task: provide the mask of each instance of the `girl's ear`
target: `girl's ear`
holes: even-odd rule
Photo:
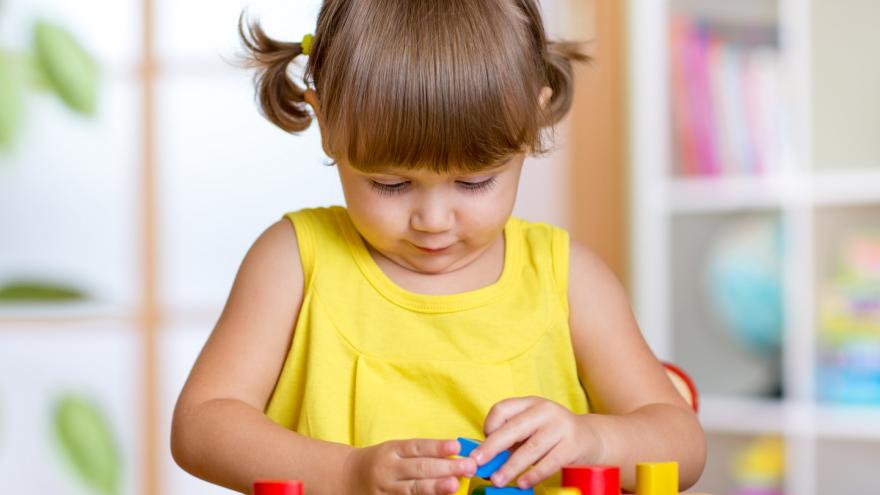
[[[303,97],[306,102],[312,107],[315,118],[318,122],[322,139],[322,146],[325,153],[328,157],[332,158],[327,145],[327,137],[322,115],[320,109],[320,105],[317,93],[311,89],[307,89],[305,92]]]
[[[542,109],[546,108],[547,104],[552,97],[554,91],[550,87],[544,86],[541,90],[539,97],[539,102]]]

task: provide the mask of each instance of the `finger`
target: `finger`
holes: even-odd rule
[[[448,478],[419,480],[409,480],[404,482],[406,487],[400,492],[409,495],[446,495],[453,494],[458,489],[459,483],[457,479],[453,477]]]
[[[518,442],[526,440],[539,428],[543,420],[537,408],[531,407],[508,419],[505,423],[486,438],[470,455],[481,466],[492,459],[502,451],[510,448]]]
[[[455,455],[459,452],[460,447],[459,443],[455,440],[415,439],[399,441],[396,451],[399,457],[404,458],[420,458],[424,457],[445,458]]]
[[[555,430],[544,428],[537,431],[529,437],[501,468],[492,475],[491,480],[497,486],[503,486],[518,475],[547,455],[561,440]]]
[[[426,457],[420,458],[405,458],[400,461],[399,479],[404,480],[413,480],[432,479],[450,477],[472,477],[477,469],[475,461],[469,458],[451,459],[445,458],[441,459]]]
[[[522,489],[525,489],[536,485],[560,470],[570,462],[564,458],[560,445],[557,443],[549,452],[536,462],[532,461],[532,468],[520,476],[517,480],[517,486]]]
[[[487,437],[493,433],[512,417],[515,416],[533,405],[535,401],[535,397],[520,397],[518,398],[511,398],[500,401],[491,408],[484,422],[484,433]]]

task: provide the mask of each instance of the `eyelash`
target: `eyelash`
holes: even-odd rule
[[[381,195],[387,195],[400,194],[405,191],[409,183],[408,181],[394,184],[385,184],[370,180],[370,186]],[[492,188],[496,183],[496,178],[492,177],[484,181],[473,183],[459,181],[458,184],[462,186],[467,192],[477,193],[486,191]]]

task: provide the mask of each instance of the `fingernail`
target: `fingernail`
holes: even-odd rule
[[[458,488],[458,480],[453,478],[447,481],[447,489],[450,493],[454,493]]]
[[[501,486],[503,485],[505,481],[503,475],[499,474],[500,473],[496,473],[491,476],[491,478],[493,483],[497,486]]]
[[[473,458],[477,463],[481,463],[483,455],[482,456],[482,452],[475,451],[471,454]]]

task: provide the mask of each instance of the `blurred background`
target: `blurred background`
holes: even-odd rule
[[[515,215],[561,225],[592,246],[627,285],[643,332],[658,356],[687,370],[700,390],[700,415],[709,439],[709,463],[697,489],[718,495],[879,493],[880,484],[870,472],[880,452],[880,67],[872,50],[880,45],[880,5],[874,0],[541,0],[550,37],[585,41],[596,62],[576,69],[576,97],[570,116],[557,126],[554,152],[527,161]],[[238,265],[252,241],[287,210],[343,203],[335,169],[325,167],[316,126],[293,138],[264,121],[255,106],[250,73],[230,65],[239,50],[235,23],[245,6],[274,37],[296,41],[313,30],[320,1],[0,0],[0,475],[5,493],[136,495],[230,493],[184,474],[171,460],[168,444],[170,414],[182,383],[221,310]]]

